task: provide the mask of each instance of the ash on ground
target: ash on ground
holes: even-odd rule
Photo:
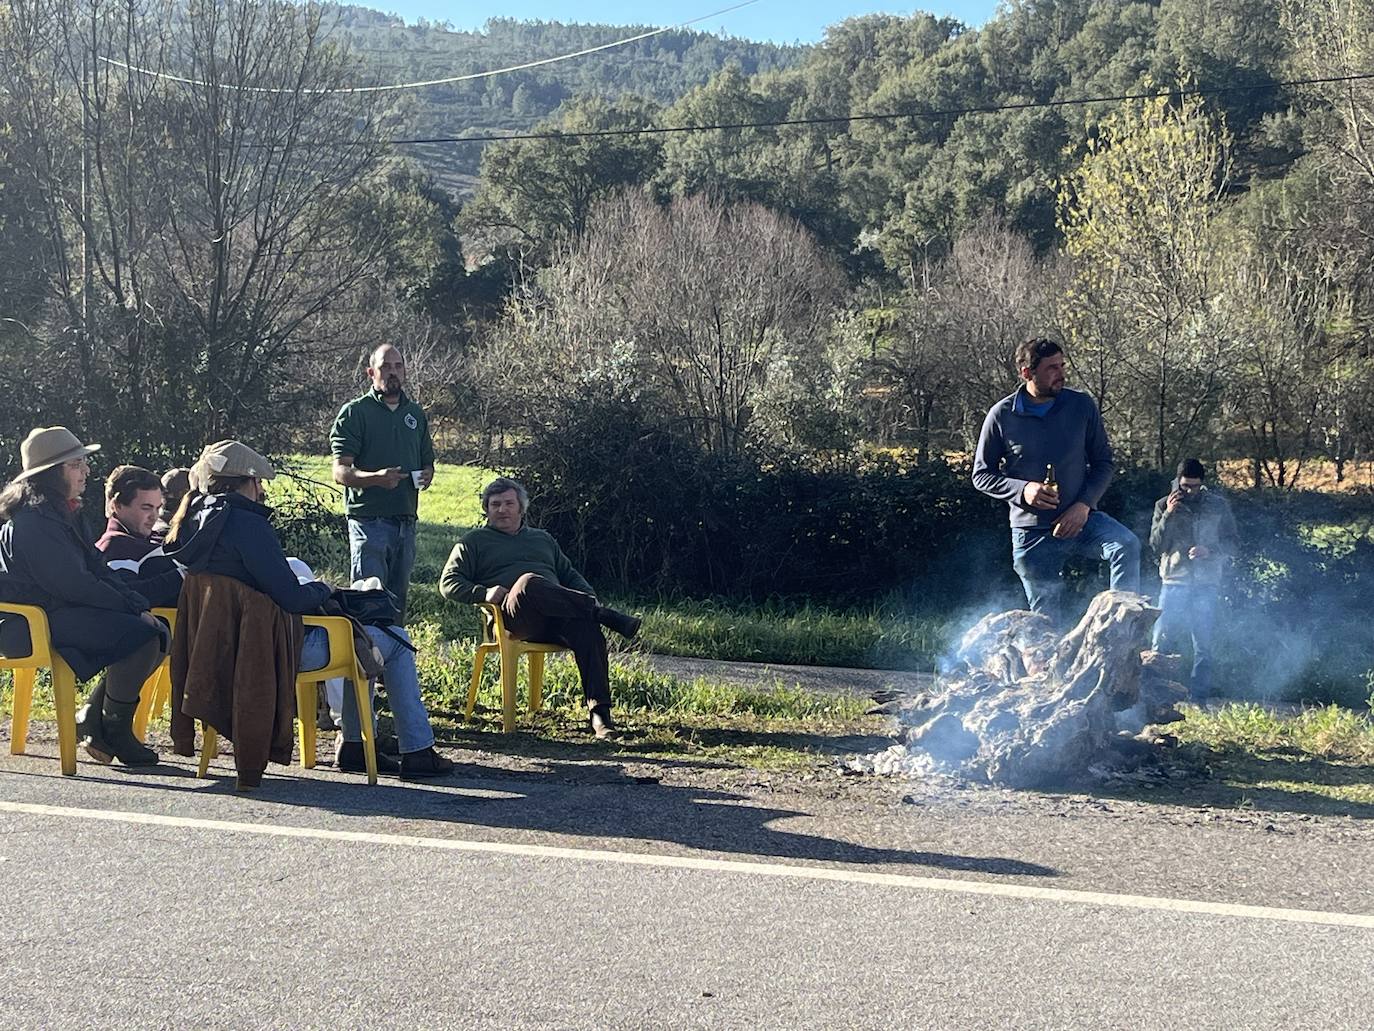
[[[848,759],[847,767],[858,772],[994,784],[1015,788],[1048,788],[1085,780],[1157,779],[1162,749],[1171,739],[1159,729],[1184,717],[1175,708],[1188,694],[1174,679],[1178,658],[1147,651],[1150,631],[1160,612],[1142,594],[1109,591],[1098,594],[1077,626],[1060,638],[1047,616],[1020,610],[986,616],[962,636],[954,670],[938,679],[935,689],[887,708],[900,722],[899,744],[876,754]]]

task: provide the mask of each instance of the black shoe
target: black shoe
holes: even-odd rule
[[[400,756],[399,746],[397,737],[393,734],[379,734],[375,736],[376,748],[379,755],[384,753],[390,756]]]
[[[400,778],[406,779],[443,777],[453,772],[454,765],[452,761],[440,755],[431,746],[421,750],[400,754]]]
[[[132,767],[157,765],[159,758],[157,752],[138,741],[132,730],[132,722],[139,702],[118,702],[106,696],[103,700],[100,728],[96,730],[92,719],[87,721],[91,736],[86,746],[89,754],[98,761],[107,764],[117,758],[121,764]]]
[[[598,739],[603,740],[610,738],[616,730],[617,726],[611,714],[609,706],[597,705],[591,708],[589,716],[589,723],[591,731]]]
[[[366,773],[366,761],[364,743],[360,741],[342,741],[336,753],[336,768],[342,772]],[[376,756],[378,773],[398,773],[401,767],[395,760],[378,751]]]
[[[614,631],[627,640],[632,640],[638,633],[642,623],[642,618],[602,606],[597,609],[596,616],[598,623]]]

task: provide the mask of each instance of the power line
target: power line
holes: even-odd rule
[[[1246,85],[1187,88],[1155,92],[1118,94],[1117,95],[931,110],[840,115],[762,121],[671,126],[650,126],[634,128],[517,133],[506,135],[476,135],[386,139],[356,142],[402,146],[438,144],[483,143],[540,140],[566,140],[727,130],[755,129],[908,119],[942,119],[967,115],[1084,106],[1093,104],[1271,90],[1283,88],[1374,80],[1374,72],[1339,76],[1277,81]]]
[[[243,92],[270,94],[360,94],[409,90],[486,78],[561,62],[616,48],[699,23],[752,5],[762,0],[744,0],[731,6],[682,22],[579,51],[496,69],[423,81],[357,87],[296,89],[290,88],[253,86],[237,84],[214,84],[219,88]],[[104,56],[96,58],[101,62],[130,72],[171,82],[203,88],[211,86],[207,81],[158,71]]]

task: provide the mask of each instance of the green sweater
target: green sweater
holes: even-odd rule
[[[523,526],[516,534],[508,534],[490,527],[481,527],[466,534],[453,548],[440,579],[440,591],[444,598],[473,603],[484,601],[487,588],[494,586],[511,588],[519,577],[526,573],[538,574],[569,589],[595,594],[594,590],[576,569],[551,535],[542,530]]]

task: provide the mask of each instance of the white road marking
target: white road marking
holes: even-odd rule
[[[517,843],[492,842],[218,820],[1,801],[0,812],[275,837],[566,860],[873,885],[1037,901],[1374,929],[1374,915],[1247,905],[1209,901],[1076,890],[1012,883],[1003,883],[885,873],[854,869],[565,847]]]

